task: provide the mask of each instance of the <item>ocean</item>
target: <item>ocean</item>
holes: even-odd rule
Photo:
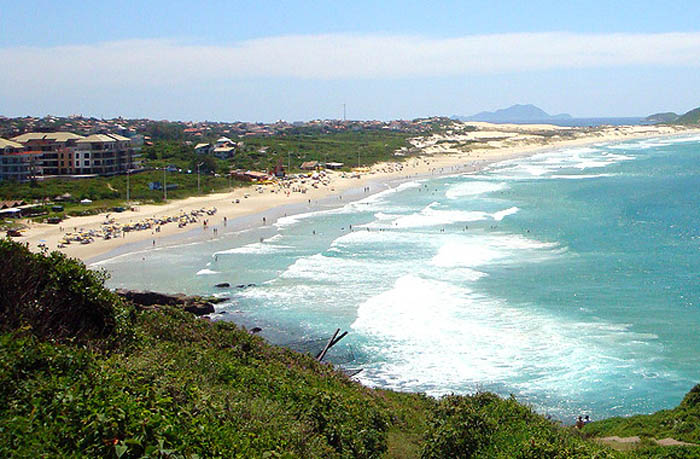
[[[530,157],[501,162],[477,173],[405,181],[354,202],[311,204],[304,212],[244,229],[222,228],[216,239],[185,239],[168,247],[146,248],[108,258],[94,265],[111,272],[110,286],[226,296],[231,300],[218,306],[214,320],[231,320],[249,327],[258,326],[267,340],[299,349],[315,350],[338,328],[351,332],[329,355],[332,362],[363,371],[356,378],[370,386],[436,394],[492,391],[531,404],[536,411],[569,422],[578,414],[589,414],[593,419],[650,412],[675,406],[692,386],[700,382],[700,142],[699,136],[682,136],[551,150]],[[215,283],[230,282],[232,288],[216,289]]]

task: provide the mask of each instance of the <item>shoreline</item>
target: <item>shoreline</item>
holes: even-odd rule
[[[423,179],[461,173],[472,173],[498,162],[531,156],[552,150],[605,143],[612,143],[653,138],[699,134],[700,129],[690,128],[646,126],[632,126],[623,131],[618,127],[588,132],[577,138],[539,143],[526,143],[511,146],[501,145],[458,153],[429,151],[436,143],[420,146],[422,154],[409,157],[400,163],[380,163],[373,165],[368,173],[357,174],[328,171],[328,185],[308,189],[304,192],[290,193],[273,185],[266,185],[235,189],[231,192],[217,193],[178,200],[159,205],[150,204],[136,207],[136,211],[69,218],[60,225],[32,224],[17,241],[29,244],[32,250],[39,250],[39,244],[45,244],[49,250],[56,250],[65,230],[70,229],[89,231],[101,228],[108,215],[119,224],[127,224],[153,218],[160,218],[204,209],[217,208],[217,214],[203,217],[211,222],[205,227],[199,222],[180,229],[176,223],[161,225],[158,232],[151,229],[126,233],[124,237],[105,240],[99,239],[89,244],[71,244],[60,250],[68,256],[79,258],[89,265],[146,247],[166,247],[183,241],[213,239],[212,234],[223,229],[225,233],[269,226],[282,216],[322,210],[339,206],[391,188],[407,180]],[[530,129],[542,129],[540,125],[518,125],[518,131]],[[510,125],[487,125],[493,129],[507,129]]]

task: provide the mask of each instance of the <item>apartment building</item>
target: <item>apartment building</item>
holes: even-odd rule
[[[36,173],[39,152],[29,150],[23,145],[17,142],[0,138],[0,180],[27,181]]]
[[[73,167],[77,174],[88,174],[111,175],[135,168],[136,151],[132,147],[130,139],[116,134],[93,134],[77,141],[73,157]]]
[[[47,133],[27,133],[14,137],[11,141],[34,153],[32,157],[36,167],[36,175],[45,177],[56,176],[111,175],[121,173],[140,167],[140,147],[134,146],[129,138],[115,134],[93,134],[86,137],[68,132],[51,132]]]
[[[77,140],[82,139],[82,136],[68,132],[50,132],[48,133],[26,133],[11,139],[13,141],[21,144],[31,151],[40,152],[41,154],[37,155],[38,161],[37,167],[39,175],[50,176],[69,175],[73,174],[73,149],[75,148]]]

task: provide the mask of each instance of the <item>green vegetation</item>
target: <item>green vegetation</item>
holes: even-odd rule
[[[329,365],[319,364],[311,357],[271,345],[231,323],[202,320],[172,306],[141,309],[122,300],[103,287],[104,274],[88,271],[83,264],[58,253],[33,255],[25,247],[7,240],[0,240],[0,274],[4,281],[0,296],[0,457],[344,457],[431,458],[476,457],[513,458],[628,457],[589,441],[570,428],[558,427],[511,398],[506,400],[485,392],[472,396],[450,396],[437,400],[421,395],[369,389],[353,381]],[[691,457],[688,449],[648,447],[641,457]],[[697,392],[686,402],[695,405]]]
[[[668,410],[664,410],[648,415],[641,415],[623,418],[611,418],[591,423],[585,427],[584,432],[590,435],[601,436],[615,435],[623,437],[628,436],[638,436],[642,438],[655,438],[660,439],[669,437],[682,441],[700,444],[700,385],[696,385],[684,398],[678,407]]]
[[[700,107],[689,111],[682,115],[679,115],[673,112],[663,112],[650,115],[643,120],[643,122],[652,123],[663,123],[676,124],[691,125],[700,123]]]
[[[394,152],[403,147],[408,147],[408,139],[415,135],[391,131],[375,131],[322,133],[302,132],[268,137],[252,137],[244,139],[245,146],[242,151],[237,153],[231,164],[235,168],[266,170],[280,162],[286,167],[291,163],[291,172],[298,172],[300,164],[306,161],[337,162],[344,163],[347,168],[357,167],[359,159],[359,166],[366,166],[385,161],[400,161],[400,157],[394,156]],[[267,147],[267,151],[261,153],[260,149]]]
[[[673,112],[663,112],[659,113],[656,113],[648,116],[643,119],[642,122],[647,123],[672,123],[678,119],[679,115]]]
[[[675,121],[676,124],[696,124],[700,123],[700,106],[698,108],[691,110],[684,114],[678,117]]]

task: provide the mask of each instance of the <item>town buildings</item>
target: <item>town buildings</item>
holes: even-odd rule
[[[0,139],[0,180],[26,181],[34,178],[94,175],[113,175],[140,167],[140,147],[126,137],[116,134],[95,134],[83,136],[69,132],[30,132],[14,137],[10,140]]]

